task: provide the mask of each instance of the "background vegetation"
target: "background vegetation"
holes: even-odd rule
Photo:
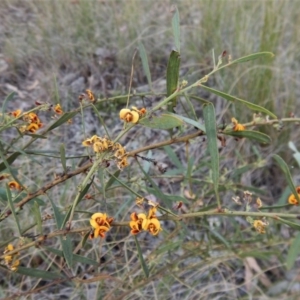
[[[111,136],[115,138],[123,127],[117,112],[126,105],[133,65],[132,90],[138,94],[147,93],[147,97],[132,96],[129,104],[150,109],[161,100],[166,92],[166,67],[171,50],[175,47],[171,23],[176,4],[180,13],[181,47],[180,78],[192,83],[211,71],[214,64],[213,58],[225,51],[235,59],[255,52],[268,51],[275,53],[275,58],[250,62],[222,70],[209,80],[209,86],[267,108],[280,118],[297,117],[299,106],[299,6],[297,1],[133,1],[59,0],[39,1],[1,0],[0,5],[0,98],[2,102],[9,93],[15,92],[14,98],[7,103],[6,111],[17,109],[30,110],[37,102],[60,103],[65,112],[79,107],[78,96],[88,88],[102,101],[97,108]],[[80,249],[81,235],[72,235],[73,246],[78,248],[76,253],[91,260],[76,261],[70,269],[60,254],[49,249],[61,249],[61,238],[49,238],[42,244],[20,252],[21,266],[76,277],[76,280],[68,281],[45,277],[44,273],[38,278],[0,268],[0,297],[18,298],[22,292],[24,298],[118,299],[210,299],[272,299],[295,299],[299,296],[297,249],[298,238],[296,229],[271,221],[265,235],[259,235],[241,215],[234,218],[209,216],[178,222],[166,221],[158,238],[143,233],[137,237],[150,272],[148,279],[141,265],[136,244],[127,227],[115,227],[105,239],[89,241]],[[286,122],[280,131],[272,127],[261,126],[257,129],[271,136],[272,143],[267,146],[254,141],[229,139],[225,147],[220,147],[220,195],[223,206],[232,209],[239,209],[232,200],[233,195],[242,197],[244,191],[249,190],[262,199],[265,205],[284,205],[290,192],[286,178],[271,156],[278,153],[287,163],[296,186],[299,182],[298,165],[289,146],[290,140],[299,148],[298,124]],[[119,178],[134,190],[161,200],[155,192],[155,185],[165,194],[188,199],[183,209],[189,212],[197,212],[215,207],[215,199],[210,179],[206,142],[199,138],[190,143],[188,154],[182,143],[142,153],[168,168],[164,175],[148,161],[140,161],[147,176],[143,175],[137,162],[132,159],[129,169],[121,173]],[[12,171],[32,191],[38,190],[64,171],[60,159],[60,145],[65,144],[66,156],[78,157],[66,162],[72,171],[82,164],[82,156],[87,153],[81,144],[84,139],[95,134],[103,137],[105,130],[94,110],[89,107],[75,117],[71,125],[64,125],[51,132],[47,139],[39,139],[31,145],[30,150],[47,150],[46,155],[23,155],[12,164]],[[0,226],[1,250],[9,243],[31,243],[36,235],[52,233],[58,228],[54,219],[52,202],[64,214],[73,203],[79,183],[86,177],[84,173],[38,196],[38,206],[29,203],[18,215],[25,236],[20,239],[15,219],[11,216],[2,221]],[[83,200],[75,219],[75,229],[89,225],[89,213],[105,210],[118,221],[129,220],[130,213],[136,209],[135,196],[115,181],[106,194],[100,189],[111,177],[106,173],[96,177],[92,200]],[[241,105],[230,103],[199,88],[195,94],[215,104],[217,125],[229,124],[232,116],[244,123],[251,121],[253,112]],[[137,126],[120,141],[129,151],[170,138],[168,131],[152,130]],[[132,59],[140,41],[145,46],[153,85],[151,91],[138,54]],[[1,137],[2,142],[10,143],[16,132],[8,129]],[[179,113],[190,112],[183,97],[175,110]],[[3,183],[0,202],[2,213],[8,207]],[[201,123],[203,118],[202,106],[193,101],[196,114]],[[33,224],[37,223],[35,208],[41,213],[42,228]],[[298,213],[298,207],[286,207],[281,212]],[[45,112],[40,117],[45,124],[50,123],[49,113]]]

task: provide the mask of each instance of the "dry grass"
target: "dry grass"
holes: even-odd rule
[[[38,249],[31,248],[20,255],[24,266],[76,275],[86,281],[80,284],[70,281],[60,283],[23,299],[54,299],[66,297],[72,299],[193,299],[272,299],[297,299],[298,290],[295,281],[298,275],[297,266],[288,272],[284,266],[288,249],[295,235],[295,231],[271,222],[267,236],[258,235],[251,230],[243,218],[221,218],[208,217],[179,223],[165,222],[162,234],[157,239],[144,235],[138,237],[146,261],[151,271],[149,279],[145,278],[140,263],[135,242],[124,227],[115,228],[105,241],[88,242],[78,253],[102,263],[94,268],[78,261],[70,271],[61,259],[42,246]],[[126,1],[66,0],[41,1],[1,0],[0,5],[0,96],[2,100],[13,89],[18,94],[11,106],[32,107],[35,101],[55,103],[60,102],[66,111],[78,106],[77,96],[89,87],[101,98],[125,95],[128,91],[133,52],[141,40],[147,51],[155,93],[165,93],[165,72],[169,53],[174,46],[171,25],[173,1]],[[285,117],[299,109],[299,63],[298,52],[300,19],[298,2],[294,1],[186,1],[178,1],[181,24],[181,40],[182,78],[192,83],[212,69],[212,52],[217,57],[224,49],[234,58],[259,51],[272,51],[276,58],[270,62],[255,61],[224,70],[209,81],[210,86],[268,108],[280,117]],[[273,204],[285,202],[286,194],[281,198],[287,183],[270,158],[271,153],[280,153],[290,164],[294,164],[287,143],[292,139],[299,148],[296,125],[290,125],[279,133],[269,128],[263,130],[273,138],[272,146],[265,147],[247,142],[236,143],[233,139],[221,153],[221,176],[222,201],[229,208],[235,208],[230,197],[252,188],[267,203]],[[190,146],[188,157],[181,144],[160,152],[153,150],[145,154],[171,166],[166,174],[161,174],[146,162],[142,162],[145,169],[149,168],[150,176],[163,192],[176,196],[183,196],[186,189],[191,186],[197,200],[188,204],[189,211],[199,211],[203,204],[210,205],[214,201],[209,179],[205,146],[200,139]],[[82,201],[74,227],[88,225],[89,213],[105,209],[119,221],[126,220],[134,209],[134,198],[126,189],[113,187],[104,196],[101,187],[109,177],[106,173],[95,178],[95,201]],[[65,143],[67,154],[80,155],[84,152],[79,146],[85,135],[105,133],[100,121],[91,110],[85,110],[83,116],[74,120],[74,126],[61,128],[48,140],[35,144],[32,148],[53,150],[59,159],[59,143]],[[51,158],[27,156],[13,165],[13,170],[35,190],[51,180],[53,175],[62,171],[60,160]],[[44,204],[39,208],[43,215],[54,213],[49,202],[52,198],[61,211],[65,212],[72,203],[84,174],[54,188],[41,198]],[[0,298],[41,287],[49,282],[0,270]],[[251,119],[251,112],[240,106],[231,104],[203,92],[194,92],[215,102],[219,123],[227,122],[233,114],[241,121]],[[119,177],[134,190],[146,195],[155,193],[152,183],[143,177],[136,162]],[[139,146],[168,138],[168,134],[138,128],[123,140],[131,151]],[[124,99],[116,100],[104,104],[99,110],[113,136],[122,128],[115,116]],[[3,247],[18,236],[15,221],[9,218],[1,223],[0,234]],[[139,91],[149,91],[147,81],[137,55],[134,65],[133,88]],[[35,223],[32,204],[20,212],[24,228]],[[43,223],[43,233],[50,233],[58,228],[53,218]],[[112,276],[113,279],[87,281],[95,273]],[[48,240],[46,246],[60,250],[60,239]],[[161,97],[150,96],[144,100],[149,107]],[[80,235],[74,236],[73,247],[77,246],[81,239]],[[201,107],[195,105],[196,114],[202,118]],[[79,160],[67,161],[73,170]],[[30,233],[41,234],[36,225]],[[142,103],[140,96],[131,100]],[[256,258],[254,262],[246,259],[250,256]],[[1,201],[1,209],[5,209],[5,202]],[[286,289],[279,290],[282,283]]]

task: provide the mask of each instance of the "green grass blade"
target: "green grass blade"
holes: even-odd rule
[[[134,236],[135,241],[138,253],[138,256],[141,263],[142,268],[146,278],[150,277],[149,276],[149,270],[147,265],[143,257],[143,254],[137,238],[138,237]]]
[[[178,8],[176,6],[175,11],[175,12],[172,19],[172,27],[173,31],[174,39],[176,49],[180,54],[180,20]]]
[[[14,204],[12,198],[11,192],[7,184],[6,185],[6,193],[10,209],[12,213],[12,215],[13,215],[16,222],[20,238],[22,234],[20,223],[19,225],[19,221],[16,213],[15,210]]]
[[[167,92],[167,98],[171,95],[177,90],[179,77],[180,60],[180,56],[179,52],[173,50],[171,53],[168,61],[166,78]],[[168,111],[174,112],[174,108],[175,108],[177,104],[177,100],[175,96],[168,104]]]
[[[295,196],[298,201],[299,204],[300,202],[299,196],[294,185],[293,180],[288,167],[284,160],[279,156],[276,154],[274,154],[273,157],[276,161],[284,174],[285,177],[289,186],[292,192]]]
[[[289,250],[288,251],[286,263],[287,269],[290,270],[294,265],[297,258],[300,253],[300,233],[297,234],[297,235],[290,246]]]
[[[183,125],[183,121],[177,116],[169,114],[162,114],[158,117],[153,117],[150,119],[143,119],[139,121],[139,124],[144,126],[147,127],[155,129],[161,129],[165,130],[170,129],[177,127],[181,127]]]
[[[66,145],[62,144],[60,146],[60,156],[62,164],[65,174],[67,174],[66,158],[65,153],[65,146]]]
[[[258,141],[258,142],[268,144],[272,142],[271,138],[267,135],[263,133],[257,131],[245,130],[243,131],[225,131],[224,134],[241,138],[247,138]]]
[[[219,196],[218,192],[219,178],[219,155],[217,143],[217,136],[216,121],[215,112],[213,104],[209,103],[211,104],[205,104],[203,107],[203,113],[205,124],[206,132],[208,143],[208,148],[211,158],[211,163],[212,177],[214,188],[215,193],[218,201],[218,205],[220,206]]]
[[[276,115],[271,112],[263,107],[260,106],[244,100],[230,95],[226,93],[210,88],[204,85],[201,85],[201,89],[202,88],[225,99],[232,102],[237,102],[246,106],[250,109],[255,111],[264,113],[275,119],[277,119]]]
[[[276,56],[271,52],[257,52],[259,53],[254,53],[237,59],[232,61],[231,64],[231,65],[234,64],[246,62],[254,60],[260,58],[265,57],[269,58],[273,58]]]
[[[144,46],[140,41],[138,48],[139,48],[139,52],[142,63],[143,69],[145,74],[147,78],[148,83],[151,91],[152,89],[152,83],[150,70],[149,65],[147,54]]]
[[[74,117],[78,112],[76,111],[72,111],[74,112],[69,112],[65,113],[49,127],[45,132],[45,133],[50,131],[60,126],[65,123],[70,119]]]
[[[51,280],[60,279],[64,277],[61,275],[62,274],[50,272],[32,268],[18,267],[16,273],[24,275],[31,277],[36,277],[42,279]]]

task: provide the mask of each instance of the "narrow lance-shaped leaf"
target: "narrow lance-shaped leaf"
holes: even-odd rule
[[[59,210],[57,206],[55,204],[51,198],[50,196],[49,198],[50,202],[53,210],[56,223],[57,228],[60,229],[61,229],[63,221],[63,215]]]
[[[288,271],[289,270],[293,267],[297,258],[300,253],[300,233],[298,233],[296,237],[293,241],[288,251],[286,263]]]
[[[212,177],[214,188],[216,195],[217,199],[219,199],[218,189],[219,181],[219,155],[217,143],[217,136],[216,121],[215,112],[213,104],[209,103],[210,104],[205,104],[203,107],[203,112],[205,124],[207,139],[208,144],[208,148],[211,158],[211,163]]]
[[[79,195],[76,203],[74,202],[72,206],[71,206],[69,210],[65,215],[64,220],[62,221],[60,229],[64,229],[63,228],[68,220],[71,214],[71,211],[76,209],[72,207],[75,206],[77,206],[88,191],[90,187],[93,183],[94,177],[92,177],[90,182],[86,185]]]
[[[22,235],[21,231],[21,227],[19,223],[19,220],[15,211],[14,204],[12,198],[11,192],[8,185],[6,183],[6,190],[8,202],[12,213],[16,222],[19,234],[20,237]]]
[[[139,52],[141,59],[144,72],[147,78],[148,83],[151,91],[152,89],[152,83],[150,70],[149,65],[148,59],[144,45],[140,42],[139,45]]]
[[[226,93],[210,88],[204,85],[200,85],[201,87],[202,88],[225,99],[232,102],[238,102],[246,106],[250,109],[255,111],[264,113],[275,119],[277,119],[276,115],[271,112],[263,107],[260,106],[244,100],[230,95]]]
[[[271,138],[267,135],[263,133],[256,131],[244,130],[242,131],[225,131],[224,134],[238,137],[243,138],[247,138],[258,141],[258,142],[263,143],[269,143],[271,142]]]
[[[5,111],[6,109],[7,103],[14,97],[15,93],[16,92],[12,92],[8,95],[6,95],[8,96],[4,99],[2,107],[2,118],[1,122],[3,120]]]
[[[300,202],[299,196],[298,194],[295,187],[288,167],[284,160],[279,156],[276,154],[274,154],[273,157],[276,161],[284,174],[285,177],[290,188],[292,192],[295,196],[298,201],[299,204]]]
[[[171,113],[169,114],[175,116],[180,119],[186,123],[187,123],[195,127],[204,132],[206,131],[205,127],[204,125],[199,123],[199,122],[186,117],[180,116],[182,115],[172,114]]]
[[[110,188],[115,181],[115,178],[118,178],[119,176],[121,171],[119,170],[117,170],[114,174],[114,176],[111,176],[107,182],[105,186],[105,191],[109,189],[109,186]]]
[[[231,64],[231,65],[234,64],[246,62],[260,58],[265,57],[272,58],[276,56],[271,52],[257,52],[259,53],[254,53],[237,59],[232,61]]]
[[[39,233],[42,234],[42,219],[40,211],[38,202],[36,201],[34,201],[34,204],[32,210],[33,208],[33,213],[35,220],[37,224],[37,228]]]
[[[167,68],[166,82],[167,86],[167,98],[171,95],[177,90],[179,77],[180,60],[180,56],[179,52],[173,50],[170,55]],[[175,96],[167,105],[168,109],[168,111],[173,112],[177,104],[177,100]]]
[[[174,38],[175,46],[176,46],[176,50],[180,53],[180,20],[178,8],[176,6],[175,11],[175,12],[172,19],[172,26]]]
[[[60,279],[64,277],[60,274],[47,271],[40,270],[35,268],[32,268],[18,267],[16,273],[24,275],[31,277],[36,277],[42,279],[51,280]]]
[[[300,224],[295,223],[285,219],[277,217],[275,220],[278,222],[282,223],[291,227],[292,228],[297,230],[300,231]]]
[[[73,254],[73,260],[77,262],[84,263],[89,265],[93,265],[98,266],[99,264],[100,263],[96,261],[85,256],[77,255],[78,254]],[[53,253],[58,256],[62,257],[64,255],[63,252],[63,251],[49,247],[45,246],[43,248]]]
[[[69,235],[65,235],[67,236],[60,237],[60,239],[63,251],[64,257],[66,261],[69,268],[72,268],[73,264],[73,253],[72,240],[71,240]]]
[[[165,129],[163,130],[171,129],[176,127],[180,127],[184,124],[182,120],[177,116],[164,113],[166,114],[162,114],[158,117],[152,117],[148,119],[143,119],[139,121],[139,124],[144,126],[146,127],[158,129]]]
[[[45,133],[50,131],[60,126],[65,123],[70,119],[74,117],[78,112],[76,111],[72,111],[74,112],[69,112],[65,113],[57,120],[47,129]]]
[[[142,268],[146,278],[150,277],[149,276],[149,270],[145,261],[143,255],[141,248],[139,244],[139,242],[136,236],[134,236],[135,241],[138,253],[138,256],[141,263]]]
[[[62,247],[64,255],[64,256],[69,267],[70,269],[72,266],[73,262],[72,243],[68,235],[65,237],[60,237],[60,240]],[[64,216],[59,210],[51,198],[49,198],[51,203],[54,214],[54,215],[56,222],[57,228],[61,229],[63,225],[64,217]]]
[[[60,147],[60,155],[62,164],[65,174],[67,173],[66,159],[65,152],[65,148],[64,144],[61,144]]]

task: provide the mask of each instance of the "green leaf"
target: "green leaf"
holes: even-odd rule
[[[60,239],[63,251],[64,257],[66,261],[69,268],[71,269],[73,265],[73,252],[72,241],[69,235],[65,235],[67,236],[60,236]]]
[[[143,126],[155,129],[166,129],[164,130],[171,129],[176,127],[180,127],[184,124],[182,120],[176,116],[174,116],[170,114],[162,114],[158,117],[152,117],[149,119],[143,119],[139,121],[139,124],[143,125]]]
[[[238,256],[242,258],[251,257],[260,258],[258,259],[266,260],[270,258],[271,256],[275,254],[276,256],[276,252],[272,251],[265,251],[257,250],[259,251],[252,250],[250,251],[246,251],[238,253]]]
[[[22,234],[21,229],[17,215],[15,211],[14,202],[13,204],[11,192],[9,188],[8,184],[6,184],[6,191],[7,197],[11,212],[12,212],[12,216],[13,215],[16,222],[19,234],[20,237]]]
[[[149,270],[145,261],[143,255],[141,248],[139,244],[139,242],[135,234],[134,237],[138,253],[138,256],[141,263],[142,268],[144,272],[146,278],[150,277],[149,276]]]
[[[219,241],[225,245],[228,249],[231,249],[231,246],[229,242],[216,230],[211,229],[209,226],[203,225],[203,227],[207,228],[207,230],[211,233],[213,238],[218,241]]]
[[[78,112],[76,111],[72,111],[74,112],[69,112],[65,113],[57,120],[47,129],[45,133],[50,131],[60,126],[65,123],[70,119],[74,117]]]
[[[62,164],[64,171],[65,174],[67,174],[66,158],[65,153],[65,148],[64,144],[61,144],[60,147],[60,156]]]
[[[61,228],[62,230],[68,220],[69,218],[74,205],[76,205],[76,206],[80,203],[82,199],[86,194],[88,191],[90,187],[93,183],[94,178],[93,176],[90,182],[89,182],[81,192],[76,203],[73,203],[73,204],[70,208],[68,212],[66,213],[64,218],[61,224],[60,230]]]
[[[231,62],[231,65],[239,63],[247,62],[253,60],[263,57],[275,58],[274,57],[276,56],[271,52],[257,52],[259,53],[254,53],[237,59]]]
[[[284,160],[279,156],[276,154],[274,154],[273,157],[276,161],[284,174],[290,189],[295,196],[295,197],[298,201],[299,204],[300,202],[299,196],[294,185],[293,180],[288,167]]]
[[[181,161],[179,159],[177,155],[172,148],[168,145],[166,146],[163,147],[163,148],[165,151],[170,160],[177,168],[183,172],[184,170],[184,168]]]
[[[277,217],[276,216],[275,220],[286,225],[290,226],[290,227],[299,231],[300,231],[300,224],[299,224],[289,221],[288,220]]]
[[[300,233],[297,234],[297,235],[290,246],[289,250],[288,251],[286,263],[287,269],[290,270],[294,265],[297,258],[300,253]]]
[[[205,126],[204,125],[199,123],[199,122],[186,117],[184,117],[180,115],[169,113],[169,115],[172,115],[193,126],[204,132],[206,132]]]
[[[233,136],[241,138],[247,138],[258,141],[258,142],[263,143],[269,143],[271,142],[271,138],[267,135],[263,133],[256,131],[245,130],[241,131],[224,131],[223,133],[227,135]]]
[[[177,90],[179,77],[180,60],[180,56],[179,52],[173,50],[170,55],[167,67],[166,81],[167,89],[167,98],[171,95]],[[173,112],[174,112],[174,107],[176,107],[177,103],[177,98],[175,97],[167,104],[168,110],[168,111]]]
[[[230,95],[225,93],[208,87],[204,85],[200,85],[202,88],[225,99],[232,102],[238,102],[242,104],[247,106],[250,109],[255,111],[264,113],[268,115],[273,118],[277,119],[276,115],[271,112],[263,107],[241,99]]]
[[[15,152],[7,158],[6,161],[7,164],[10,165],[14,162],[21,153],[19,152]],[[0,172],[1,172],[6,169],[6,165],[3,161],[0,165]]]
[[[47,271],[39,270],[39,269],[20,267],[20,265],[17,269],[16,273],[32,277],[36,277],[41,279],[52,280],[59,279],[63,278],[61,274]]]
[[[278,209],[287,208],[291,205],[289,204],[283,204],[285,205],[280,205],[266,206],[260,207],[260,210],[267,210]]]
[[[216,194],[217,200],[219,195],[218,193],[219,177],[219,155],[217,143],[217,136],[216,121],[215,112],[213,104],[209,103],[210,104],[204,104],[203,109],[203,113],[205,124],[206,132],[208,143],[208,149],[211,157],[211,161],[212,177],[214,188]]]
[[[198,120],[198,118],[196,114],[194,106],[190,99],[190,97],[185,94],[182,96],[184,96],[185,102],[186,105],[183,105],[183,107],[187,113],[187,117],[193,120]],[[185,107],[186,106],[188,107]]]
[[[63,214],[62,214],[54,203],[52,199],[50,198],[52,197],[49,197],[50,203],[51,203],[54,214],[55,219],[56,221],[56,225],[58,229],[62,229],[61,228],[63,221]]]
[[[4,118],[7,104],[14,96],[15,94],[15,92],[10,92],[12,93],[8,94],[6,98],[4,99],[2,107],[2,121],[3,119]]]
[[[42,233],[42,220],[40,211],[38,202],[36,201],[34,201],[33,208],[32,207],[33,211],[33,215],[35,219],[37,226],[38,231],[41,235]]]
[[[180,53],[180,20],[178,8],[176,6],[175,11],[175,12],[172,19],[172,26],[174,38],[175,46],[176,46],[176,50]]]
[[[144,45],[140,42],[139,45],[139,52],[141,59],[144,72],[147,78],[148,83],[151,90],[152,90],[152,86],[151,75],[150,71],[149,64],[146,52]]]
[[[118,178],[120,174],[120,172],[122,171],[118,170],[116,172],[115,170],[114,176],[110,176],[110,177],[105,186],[105,190],[108,190],[112,185],[115,181],[115,178]]]
[[[90,265],[98,266],[99,264],[98,262],[94,260],[81,255],[73,254],[73,261],[81,263],[84,263]],[[43,247],[47,250],[53,253],[58,256],[63,257],[64,255],[63,251],[49,247]]]

